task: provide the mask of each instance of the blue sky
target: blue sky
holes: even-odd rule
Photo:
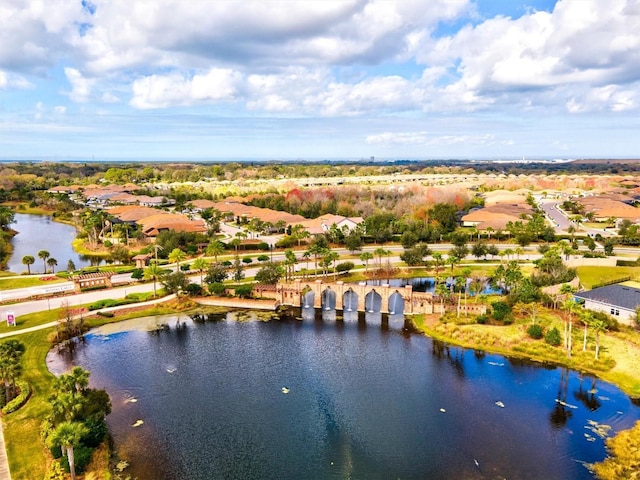
[[[0,10],[0,159],[225,159],[248,158],[282,159],[355,158],[522,158],[640,157],[640,2],[636,0],[413,0],[257,1],[161,0],[3,0]]]

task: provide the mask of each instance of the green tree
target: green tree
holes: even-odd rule
[[[157,280],[163,276],[164,272],[162,268],[158,265],[154,263],[145,268],[144,271],[143,278],[146,280],[153,280],[153,285],[154,297],[157,297],[156,284]]]
[[[222,254],[224,252],[225,248],[223,243],[217,240],[214,240],[209,243],[206,251],[207,255],[213,255],[216,263],[218,262],[218,255]]]
[[[209,264],[208,263],[204,258],[200,257],[199,257],[194,260],[192,267],[200,273],[200,284],[203,285],[203,274],[204,270],[206,270]]]
[[[83,437],[89,433],[88,427],[78,422],[62,422],[57,426],[53,432],[48,438],[48,442],[49,446],[60,446],[66,453],[68,460],[70,469],[71,479],[74,480],[76,479],[74,452],[74,448],[80,444]]]
[[[365,263],[365,273],[368,274],[368,265],[369,261],[373,259],[374,257],[372,253],[367,251],[360,253],[359,258],[360,260]]]
[[[50,253],[48,251],[44,250],[40,250],[37,255],[38,255],[39,258],[43,260],[43,266],[44,272],[45,274],[47,270],[46,267],[46,260],[50,257]]]
[[[207,285],[218,283],[222,283],[227,278],[228,274],[227,270],[223,264],[219,263],[215,263],[210,265],[208,269],[204,280]]]
[[[47,264],[50,268],[53,274],[54,272],[55,274],[55,268],[58,264],[57,260],[55,258],[51,257],[52,258],[47,259]]]
[[[10,224],[15,222],[15,215],[13,211],[8,207],[0,206],[0,230],[7,230]]]
[[[178,294],[186,291],[189,284],[189,280],[185,274],[180,271],[175,272],[167,274],[162,277],[161,281],[164,287],[167,292],[172,293]]]
[[[15,391],[16,381],[20,376],[22,372],[22,357],[26,348],[23,343],[15,339],[11,339],[0,343],[0,381],[2,381],[5,387],[5,403],[7,403],[18,393]]]
[[[391,250],[387,250],[382,247],[375,248],[374,255],[378,257],[378,268],[382,270],[382,258],[383,256],[387,257],[391,254]]]
[[[179,271],[180,266],[180,262],[184,261],[186,258],[186,253],[180,249],[178,248],[174,248],[169,254],[168,259],[170,263],[176,263],[177,268]]]
[[[23,264],[27,266],[29,275],[31,274],[30,267],[32,265],[35,263],[35,259],[33,256],[29,255],[24,255],[26,256],[23,256],[21,261],[22,263]]]
[[[295,253],[290,248],[285,251],[285,259],[283,263],[285,267],[285,275],[288,281],[293,277],[295,266],[297,263],[297,259]]]
[[[262,267],[256,274],[255,279],[258,283],[266,285],[274,285],[281,279],[284,274],[284,269],[279,265],[273,262],[266,262]]]
[[[244,268],[238,255],[236,255],[234,260],[233,267],[233,280],[237,282],[241,281],[244,277]]]

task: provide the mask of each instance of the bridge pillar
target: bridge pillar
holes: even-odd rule
[[[294,279],[294,293],[290,301],[291,301],[292,305],[296,307],[301,307],[301,294],[302,290],[301,281],[300,279]],[[281,302],[282,304],[282,299]]]
[[[314,292],[314,308],[320,309],[322,306],[322,298],[323,284],[322,280],[316,280],[313,285],[312,288]]]
[[[413,296],[412,285],[406,285],[405,288],[404,297],[405,303],[404,301],[405,306],[404,306],[406,315],[407,314],[413,314]]]
[[[385,314],[389,313],[389,309],[390,289],[389,284],[384,284],[376,289],[377,293],[381,296],[381,303],[380,312]]]
[[[343,302],[344,298],[345,289],[344,288],[344,282],[342,281],[337,281],[335,285],[336,303],[335,307],[336,311],[341,310],[341,312],[344,308]]]
[[[367,288],[365,282],[361,282],[356,285],[352,286],[352,290],[357,294],[358,301],[357,310],[361,312],[366,312],[366,294],[368,293]]]

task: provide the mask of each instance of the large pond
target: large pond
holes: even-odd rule
[[[73,226],[53,221],[50,216],[23,214],[17,213],[15,217],[16,222],[11,224],[11,228],[19,232],[11,241],[14,249],[7,266],[8,270],[19,273],[27,270],[21,259],[28,254],[35,258],[35,262],[31,267],[32,273],[42,273],[44,268],[43,262],[37,255],[39,251],[44,250],[48,251],[51,257],[57,259],[56,271],[66,269],[68,261],[72,260],[77,268],[93,265],[99,263],[99,258],[83,256],[73,250],[72,243],[78,233]]]
[[[91,371],[91,385],[108,389],[114,408],[108,420],[119,454],[131,463],[129,473],[140,479],[456,479],[592,479],[585,464],[605,458],[604,437],[632,425],[639,417],[639,409],[614,386],[572,371],[449,346],[407,330],[405,321],[370,315],[343,320],[280,318],[260,322],[253,311],[209,317],[207,322],[194,322],[186,316],[146,318],[103,327],[91,332],[70,359],[51,352],[48,359],[51,370],[60,372],[77,363]],[[146,329],[165,323],[167,328],[152,332]]]

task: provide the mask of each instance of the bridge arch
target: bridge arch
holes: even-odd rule
[[[397,289],[389,296],[388,303],[388,311],[390,315],[399,315],[404,314],[405,306],[405,299]]]

